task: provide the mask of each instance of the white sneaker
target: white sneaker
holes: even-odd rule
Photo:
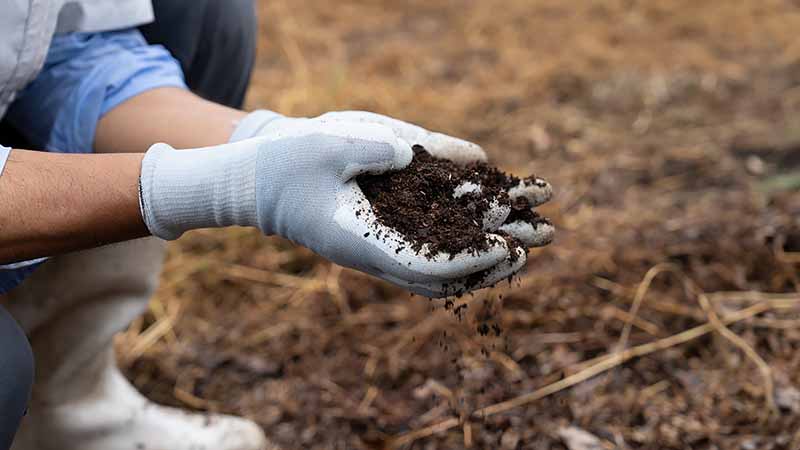
[[[144,311],[156,286],[163,256],[164,242],[147,238],[52,258],[20,286],[11,292],[9,310],[29,334],[36,358],[36,376],[30,409],[16,437],[12,450],[272,450],[277,448],[268,442],[259,426],[248,420],[228,416],[196,414],[157,405],[144,398],[118,370],[112,347],[113,337]]]
[[[259,426],[248,420],[229,416],[198,414],[157,405],[144,398],[117,369],[112,354],[97,366],[100,372],[93,389],[81,397],[61,404],[48,404],[46,394],[39,392],[34,401],[11,450],[276,450],[275,446],[268,442]]]

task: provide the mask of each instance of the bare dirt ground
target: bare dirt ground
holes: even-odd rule
[[[559,227],[556,243],[535,253],[521,280],[456,300],[467,306],[460,321],[442,302],[414,297],[370,277],[337,267],[288,242],[240,229],[195,232],[171,247],[162,286],[149,314],[120,339],[121,357],[135,383],[157,401],[194,409],[241,414],[259,422],[273,440],[288,449],[458,448],[511,449],[800,449],[800,435],[800,95],[800,2],[788,0],[695,1],[385,0],[303,1],[273,0],[261,5],[262,31],[259,60],[248,105],[306,116],[337,109],[365,109],[386,113],[475,141],[507,172],[545,175],[557,189],[557,198],[542,211]],[[476,328],[489,319],[503,330],[483,337]]]

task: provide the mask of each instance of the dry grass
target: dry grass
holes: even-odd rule
[[[565,448],[559,430],[570,425],[593,433],[603,445],[621,448],[800,448],[800,324],[797,306],[800,199],[796,192],[775,190],[800,169],[800,12],[793,1],[588,1],[494,0],[410,1],[348,0],[339,2],[271,0],[262,6],[263,36],[249,105],[307,116],[333,109],[366,109],[386,113],[478,141],[505,170],[545,175],[558,188],[557,200],[543,210],[559,227],[557,242],[536,254],[522,279],[458,301],[470,305],[462,321],[440,306],[353,272],[335,267],[286,242],[239,229],[194,232],[171,247],[163,284],[148,316],[130,329],[120,346],[134,382],[159,401],[203,410],[232,412],[252,417],[286,448],[528,448]],[[504,330],[500,337],[481,337],[474,328],[487,317],[495,317]]]

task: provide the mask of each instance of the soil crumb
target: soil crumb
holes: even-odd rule
[[[504,173],[498,169],[485,163],[478,162],[460,166],[448,160],[435,158],[421,146],[414,145],[415,155],[410,165],[403,170],[386,174],[360,176],[357,180],[380,223],[397,231],[409,241],[413,250],[432,258],[440,253],[447,253],[452,257],[465,250],[474,253],[485,250],[491,245],[483,226],[484,217],[493,204],[510,207],[512,212],[506,222],[524,220],[534,224],[541,219],[532,209],[526,199],[522,198],[512,202],[507,193],[508,189],[519,184],[520,179]],[[503,235],[512,247],[521,246],[510,237]]]

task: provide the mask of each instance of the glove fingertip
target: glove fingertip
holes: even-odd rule
[[[402,138],[397,136],[396,140],[394,156],[392,169],[398,170],[407,167],[412,161],[414,154],[411,144]]]
[[[521,270],[523,269],[527,262],[527,254],[524,249],[520,247],[516,247],[514,250],[516,253],[516,258],[510,258],[499,265],[485,276],[473,289],[480,289],[493,286],[505,279],[510,279]]]
[[[537,178],[526,179],[520,180],[519,184],[509,189],[508,193],[511,198],[525,197],[533,207],[546,203],[553,198],[554,192],[551,184],[544,179],[536,177]]]
[[[520,242],[527,247],[541,247],[549,244],[554,240],[555,232],[555,227],[549,221],[543,220],[534,224],[524,221],[518,220],[501,226],[500,230],[508,234]]]
[[[508,217],[511,211],[511,207],[505,204],[501,204],[497,199],[493,199],[489,209],[483,214],[483,229],[487,231],[495,231],[501,227]]]
[[[458,138],[436,132],[429,132],[425,137],[424,142],[415,142],[424,146],[429,153],[438,158],[450,160],[458,164],[468,164],[474,162],[486,162],[488,158],[484,150],[477,144]]]

